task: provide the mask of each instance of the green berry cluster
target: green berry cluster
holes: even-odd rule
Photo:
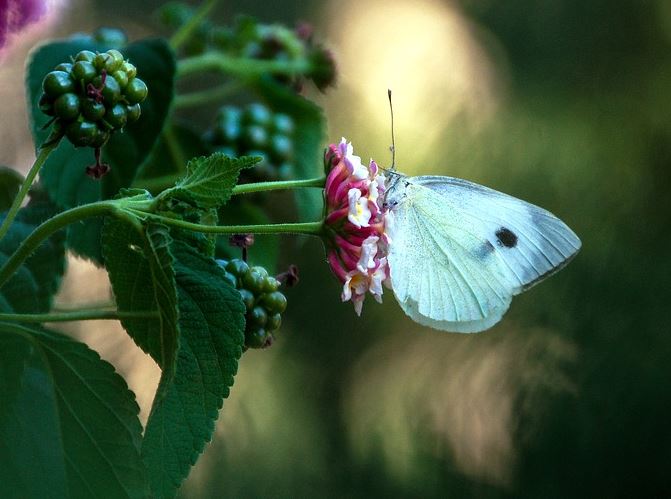
[[[314,42],[312,26],[304,23],[292,29],[280,24],[268,24],[260,23],[252,17],[244,16],[239,16],[232,28],[218,28],[212,31],[212,45],[218,50],[239,57],[267,60],[294,62],[305,61],[307,65],[303,76],[312,80],[319,90],[323,90],[334,84],[336,76],[335,62],[330,52],[321,45]],[[298,89],[302,87],[302,77],[276,76],[279,81]]]
[[[39,101],[40,110],[54,119],[55,132],[65,135],[76,147],[87,146],[98,148],[105,144],[112,133],[139,119],[141,112],[140,103],[146,98],[148,91],[146,84],[136,76],[137,70],[135,66],[124,59],[123,54],[114,48],[102,53],[96,53],[86,50],[81,51],[68,63],[61,63],[44,77],[42,85],[43,91]]]
[[[204,137],[212,150],[224,153],[232,157],[246,156],[259,156],[264,159],[252,169],[242,171],[241,182],[257,181],[287,180],[294,176],[294,120],[284,113],[273,113],[265,104],[253,103],[246,107],[224,106],[219,110],[213,127],[207,131]]]
[[[239,292],[246,309],[245,345],[248,348],[262,348],[270,346],[281,325],[281,315],[287,307],[287,300],[283,293],[279,291],[280,281],[269,275],[265,268],[257,266],[250,267],[246,262],[240,259],[231,260],[217,260],[218,264],[226,270],[226,278]]]
[[[279,24],[264,24],[249,16],[238,16],[232,26],[218,26],[207,20],[201,21],[182,48],[187,55],[198,55],[210,50],[223,53],[231,57],[281,61],[289,63],[305,63],[305,71],[295,76],[276,76],[277,80],[290,86],[300,88],[304,77],[312,80],[321,91],[335,83],[336,73],[335,63],[330,52],[321,45],[315,42],[312,35],[312,28],[306,24],[299,25],[294,30]],[[159,8],[158,15],[161,22],[171,29],[176,30],[188,22],[195,15],[195,9],[189,5],[179,2],[171,2]]]

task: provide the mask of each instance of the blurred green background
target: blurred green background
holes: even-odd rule
[[[398,167],[408,174],[444,174],[467,178],[543,206],[561,217],[583,240],[583,250],[564,271],[515,300],[504,320],[490,331],[476,335],[446,334],[420,327],[405,317],[389,292],[382,306],[369,302],[358,320],[349,304],[339,303],[339,287],[324,262],[324,252],[317,240],[300,245],[284,239],[283,261],[300,265],[302,282],[292,291],[282,337],[270,350],[245,353],[230,399],[225,402],[214,439],[184,485],[181,497],[476,497],[671,497],[671,328],[668,318],[671,272],[671,4],[666,0],[518,0],[404,1],[358,0],[293,2],[223,1],[214,18],[223,23],[242,11],[268,22],[311,22],[336,55],[340,70],[338,87],[324,95],[311,94],[325,109],[331,143],[346,135],[360,156],[390,164],[387,88],[394,89]],[[156,29],[147,13],[161,3],[117,0],[66,3],[56,34],[93,29],[102,24],[124,27],[134,39]],[[215,110],[203,109],[191,117],[210,121]]]

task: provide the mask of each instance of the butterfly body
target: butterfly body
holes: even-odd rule
[[[391,171],[383,206],[392,214],[393,221],[388,230],[391,240],[388,257],[393,291],[403,310],[417,322],[438,329],[457,332],[476,332],[489,328],[499,321],[509,306],[513,296],[520,293],[564,266],[580,248],[580,240],[562,221],[544,209],[486,187],[461,179],[439,176],[409,177]]]

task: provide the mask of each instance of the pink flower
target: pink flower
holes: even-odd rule
[[[55,16],[58,4],[65,3],[61,0],[0,0],[0,56],[5,55],[6,51],[13,43],[15,39],[30,32],[34,34],[44,29],[46,24],[55,21],[58,16]]]
[[[362,164],[360,157],[354,155],[352,145],[343,138],[339,145],[331,144],[325,152],[325,164],[327,175],[324,192],[327,213],[325,223],[328,249],[327,258],[332,270],[343,286],[342,301],[352,301],[357,314],[360,315],[365,297],[369,293],[381,304],[383,291],[382,284],[389,281],[389,270],[386,257],[389,240],[385,231],[387,214],[382,210],[381,197],[385,188],[385,179],[372,159],[367,167]]]

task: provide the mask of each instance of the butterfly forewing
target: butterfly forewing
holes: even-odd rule
[[[507,309],[512,297],[562,266],[576,253],[581,242],[566,225],[547,211],[515,198],[470,182],[449,177],[425,176],[402,179],[389,195],[398,201],[393,208],[394,220],[389,256],[393,290],[405,312],[420,323],[440,329],[458,332],[472,332],[484,330],[496,323]]]

